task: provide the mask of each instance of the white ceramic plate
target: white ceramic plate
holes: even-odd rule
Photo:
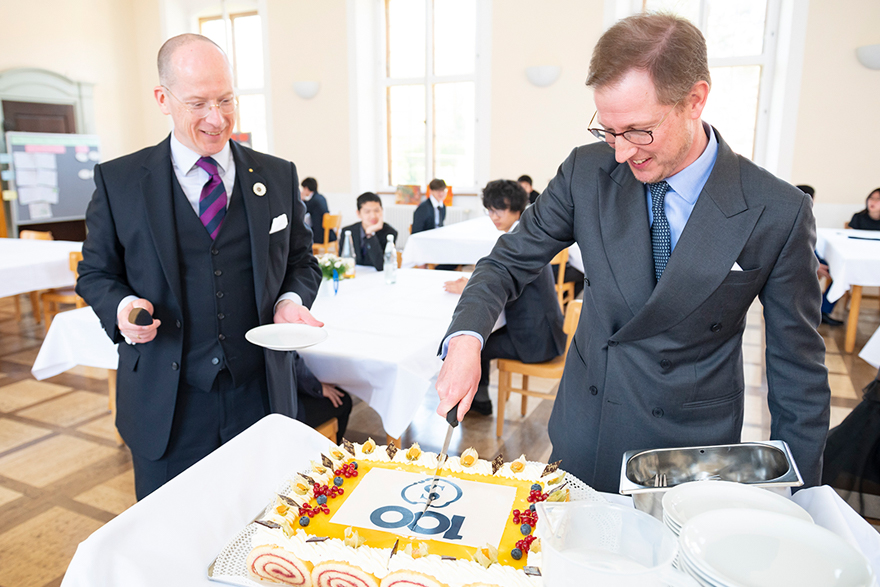
[[[327,338],[328,334],[324,329],[303,324],[280,323],[263,325],[249,330],[245,335],[246,340],[256,345],[278,351],[286,351],[302,349],[321,342]]]
[[[688,520],[699,514],[719,509],[744,508],[774,512],[798,518],[813,523],[812,518],[803,508],[789,499],[764,489],[734,482],[720,481],[697,481],[675,486],[665,494],[662,501],[664,517],[680,529]]]
[[[680,537],[683,558],[707,583],[735,587],[779,587],[785,585],[796,585],[800,587],[870,587],[874,580],[873,569],[862,554],[835,534],[815,524],[783,514],[758,510],[740,509],[727,509],[707,512],[694,517],[684,525]]]

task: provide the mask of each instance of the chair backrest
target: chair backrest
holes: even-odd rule
[[[19,238],[23,239],[34,240],[54,240],[51,231],[43,231],[23,230],[19,232]]]
[[[568,248],[564,248],[551,260],[550,265],[554,265],[557,266],[557,276],[555,289],[556,289],[558,300],[561,308],[565,308],[564,301],[564,279],[565,267],[568,261],[569,253]]]
[[[577,299],[569,302],[567,306],[564,320],[563,329],[567,336],[565,354],[566,357],[578,325],[582,308],[582,300]]]
[[[81,251],[74,251],[69,253],[69,265],[70,269],[74,274],[77,279],[78,277],[78,270],[77,270],[79,262],[83,260],[83,255]]]
[[[323,215],[322,224],[324,235],[323,244],[321,245],[323,253],[329,253],[331,245],[330,238],[330,231],[335,230],[337,238],[336,244],[341,238],[340,234],[342,219],[342,215],[332,215],[328,213]],[[337,254],[338,252],[338,245],[333,244],[334,248],[337,248]]]
[[[844,223],[844,227],[845,229],[849,229],[850,228],[850,224],[849,221],[845,221]]]

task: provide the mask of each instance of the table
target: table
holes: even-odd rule
[[[62,582],[62,587],[98,587],[122,585],[129,587],[151,587],[158,585],[217,586],[206,578],[206,570],[225,544],[256,516],[268,502],[272,494],[291,472],[308,468],[310,458],[327,448],[327,439],[301,423],[279,415],[269,415],[143,500],[110,521],[79,545]],[[794,499],[812,515],[816,523],[837,533],[868,556],[875,568],[880,571],[880,536],[828,487],[824,486],[798,492]],[[602,494],[615,502],[632,503],[629,497]]]
[[[846,291],[851,291],[851,303],[847,323],[846,335],[844,348],[846,352],[853,353],[863,286],[880,286],[880,233],[872,231],[818,228],[816,251],[828,264],[832,275],[833,281],[827,293],[827,299],[832,302],[842,297]]]
[[[470,220],[410,235],[403,250],[402,267],[412,267],[416,265],[433,264],[472,265],[490,253],[499,237],[504,233],[496,228],[489,217],[484,215]],[[583,263],[579,246],[575,243],[569,249],[569,263],[583,273]]]
[[[75,283],[75,277],[69,266],[69,253],[82,250],[82,242],[58,241],[48,241],[12,238],[0,238],[0,298],[35,291],[57,288],[72,287]]]
[[[311,310],[314,316],[325,323],[328,337],[324,343],[299,351],[309,367],[322,382],[336,384],[365,401],[381,416],[386,433],[393,438],[399,438],[413,419],[442,364],[437,352],[460,296],[443,291],[443,282],[458,278],[462,273],[413,269],[399,269],[396,285],[385,285],[383,274],[370,267],[358,266],[356,279],[341,282],[337,296],[323,286]],[[52,377],[77,365],[115,369],[118,361],[116,348],[100,326],[98,319],[90,307],[59,313],[54,319],[32,368],[32,373],[37,380]]]
[[[861,350],[858,356],[876,368],[880,368],[880,328],[878,328]]]

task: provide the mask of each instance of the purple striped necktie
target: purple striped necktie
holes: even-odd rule
[[[219,174],[217,161],[210,157],[202,157],[195,163],[211,176],[202,189],[199,204],[199,217],[212,239],[216,238],[226,213],[227,197],[225,187]]]

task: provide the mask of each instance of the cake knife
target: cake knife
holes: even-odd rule
[[[434,489],[439,478],[441,469],[446,459],[449,446],[454,429],[458,426],[459,422],[457,418],[457,412],[459,405],[458,402],[452,409],[447,412],[446,419],[449,425],[441,451],[438,457],[438,463],[430,487],[427,500],[424,508],[419,517],[423,516],[434,499]]]

